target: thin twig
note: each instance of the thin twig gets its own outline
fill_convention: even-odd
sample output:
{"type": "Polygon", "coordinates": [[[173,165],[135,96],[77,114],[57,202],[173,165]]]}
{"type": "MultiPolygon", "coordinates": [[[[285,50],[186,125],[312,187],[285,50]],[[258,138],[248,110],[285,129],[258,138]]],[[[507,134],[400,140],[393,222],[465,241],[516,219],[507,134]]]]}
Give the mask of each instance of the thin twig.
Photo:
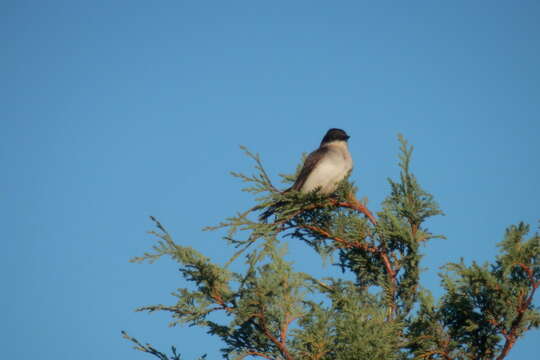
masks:
{"type": "Polygon", "coordinates": [[[264,309],[261,309],[261,312],[255,316],[259,319],[259,320],[258,324],[257,324],[262,331],[265,336],[278,348],[283,356],[288,360],[294,360],[292,356],[290,354],[286,346],[286,344],[281,343],[276,337],[271,334],[266,324],[266,318],[264,314],[264,309]]]}
{"type": "Polygon", "coordinates": [[[333,200],[332,201],[333,204],[340,207],[350,208],[358,211],[366,216],[370,221],[373,225],[377,225],[377,221],[373,215],[367,207],[360,202],[355,196],[355,195],[351,193],[348,197],[349,202],[341,202],[333,200]]]}
{"type": "MultiPolygon", "coordinates": [[[[301,224],[303,225],[297,225],[297,227],[305,228],[317,233],[331,240],[333,240],[345,248],[354,248],[361,249],[365,251],[373,253],[378,255],[383,263],[389,278],[392,284],[392,299],[395,299],[396,287],[396,272],[393,267],[388,255],[385,250],[382,246],[377,247],[367,244],[360,242],[351,242],[342,238],[333,235],[327,231],[318,227],[311,225],[301,224]]],[[[394,314],[396,310],[396,305],[394,301],[391,306],[391,313],[394,314]]]]}
{"type": "Polygon", "coordinates": [[[265,358],[266,359],[272,360],[274,359],[263,353],[257,351],[251,350],[249,350],[244,352],[246,353],[244,354],[249,355],[253,355],[265,358]]]}

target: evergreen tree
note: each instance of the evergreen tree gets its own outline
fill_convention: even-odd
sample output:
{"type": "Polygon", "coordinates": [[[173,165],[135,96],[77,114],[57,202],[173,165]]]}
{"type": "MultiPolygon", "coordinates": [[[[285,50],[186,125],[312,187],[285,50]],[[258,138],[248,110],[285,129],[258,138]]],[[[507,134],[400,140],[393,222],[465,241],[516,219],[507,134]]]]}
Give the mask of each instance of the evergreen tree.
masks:
{"type": "MultiPolygon", "coordinates": [[[[508,227],[503,240],[499,243],[500,253],[492,263],[467,265],[463,262],[447,264],[441,276],[444,294],[438,301],[419,282],[422,243],[444,236],[433,234],[423,225],[428,218],[442,213],[433,196],[424,190],[410,171],[412,147],[400,136],[400,177],[398,181],[389,180],[390,192],[375,217],[355,195],[357,189],[346,178],[332,196],[321,196],[317,193],[281,192],[272,184],[258,157],[244,148],[247,155],[255,161],[256,174],[250,176],[232,173],[249,185],[243,190],[257,195],[257,205],[207,230],[226,229],[225,241],[238,250],[226,265],[218,265],[192,248],[179,245],[155,218],[157,243],[151,251],[133,262],[153,261],[167,254],[180,264],[183,277],[194,285],[194,290],[179,289],[176,304],[140,307],[139,311],[166,311],[172,315],[173,324],[185,324],[205,327],[209,334],[219,337],[224,344],[222,351],[224,358],[299,359],[321,360],[376,359],[504,359],[515,343],[528,329],[540,327],[540,314],[533,304],[533,297],[540,283],[540,235],[529,235],[529,226],[522,223],[508,227]],[[347,277],[318,279],[308,274],[294,271],[292,264],[285,260],[286,249],[280,240],[284,236],[303,242],[324,259],[331,258],[347,277]],[[245,272],[229,271],[230,263],[245,260],[245,272]],[[216,312],[227,314],[226,321],[219,323],[210,319],[209,315],[216,312]],[[273,205],[273,215],[265,221],[259,220],[259,215],[273,205]]],[[[135,344],[135,348],[163,359],[182,359],[173,346],[171,357],[123,332],[124,336],[135,344]]],[[[296,176],[283,176],[285,182],[292,183],[296,176]]]]}

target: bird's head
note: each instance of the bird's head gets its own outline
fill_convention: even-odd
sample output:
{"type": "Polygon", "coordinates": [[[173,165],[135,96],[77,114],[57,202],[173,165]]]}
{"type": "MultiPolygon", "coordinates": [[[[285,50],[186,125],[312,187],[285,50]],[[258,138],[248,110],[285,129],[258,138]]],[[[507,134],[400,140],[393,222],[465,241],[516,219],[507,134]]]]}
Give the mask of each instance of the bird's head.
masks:
{"type": "Polygon", "coordinates": [[[327,143],[335,141],[347,141],[350,137],[344,130],[335,128],[330,128],[327,132],[322,140],[321,145],[327,143]]]}

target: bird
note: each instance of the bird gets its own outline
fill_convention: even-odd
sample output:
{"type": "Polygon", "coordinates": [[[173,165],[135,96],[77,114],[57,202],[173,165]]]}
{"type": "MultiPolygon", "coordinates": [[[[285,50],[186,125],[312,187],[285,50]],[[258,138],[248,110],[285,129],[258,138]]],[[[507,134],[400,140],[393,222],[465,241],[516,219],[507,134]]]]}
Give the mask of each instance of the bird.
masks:
{"type": "Polygon", "coordinates": [[[327,131],[320,144],[319,148],[309,154],[305,161],[298,177],[293,185],[289,190],[295,190],[304,193],[308,193],[317,189],[319,193],[326,195],[333,193],[337,188],[338,184],[343,180],[352,169],[353,165],[353,160],[348,148],[348,140],[350,137],[343,129],[332,128],[327,131]]]}
{"type": "MultiPolygon", "coordinates": [[[[353,160],[348,148],[348,140],[350,137],[344,130],[336,128],[332,128],[327,131],[322,140],[319,147],[308,155],[298,176],[293,185],[282,193],[284,193],[294,190],[306,194],[315,191],[323,195],[329,195],[335,192],[339,184],[353,168],[353,160]]],[[[283,202],[278,202],[263,212],[260,218],[265,220],[274,213],[277,208],[283,205],[283,202]]]]}

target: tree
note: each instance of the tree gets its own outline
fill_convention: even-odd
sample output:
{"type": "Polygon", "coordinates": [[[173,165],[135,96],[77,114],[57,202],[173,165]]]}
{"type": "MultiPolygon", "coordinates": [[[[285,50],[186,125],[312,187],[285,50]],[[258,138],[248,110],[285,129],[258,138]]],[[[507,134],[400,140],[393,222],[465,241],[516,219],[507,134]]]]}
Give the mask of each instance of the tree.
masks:
{"type": "MultiPolygon", "coordinates": [[[[255,161],[255,175],[233,174],[249,185],[243,190],[260,196],[256,206],[207,230],[226,229],[225,241],[238,250],[226,265],[218,265],[192,248],[179,245],[155,218],[158,241],[151,252],[132,260],[136,262],[153,261],[166,254],[180,264],[183,277],[194,285],[193,289],[183,288],[176,294],[177,304],[140,307],[139,311],[164,311],[172,313],[173,323],[206,327],[211,335],[219,337],[225,345],[221,352],[228,359],[258,358],[269,359],[387,359],[504,359],[515,343],[528,329],[540,327],[540,314],[533,304],[533,297],[540,283],[540,236],[536,233],[527,238],[530,228],[524,223],[508,226],[503,240],[499,243],[500,253],[492,264],[466,265],[463,261],[446,265],[442,278],[444,294],[436,303],[428,289],[419,285],[421,243],[444,236],[432,234],[424,225],[427,218],[443,214],[433,196],[423,189],[410,171],[412,148],[400,135],[400,177],[398,181],[389,180],[390,192],[375,217],[355,195],[357,189],[346,178],[333,196],[325,197],[314,193],[281,192],[273,185],[258,156],[244,148],[247,155],[255,161]],[[285,260],[286,249],[280,240],[284,236],[303,242],[324,259],[330,259],[348,278],[316,278],[308,274],[294,271],[292,264],[285,260]],[[261,222],[257,214],[278,203],[272,218],[261,222]],[[229,264],[245,259],[245,272],[229,271],[229,264]],[[221,322],[210,319],[215,312],[225,313],[229,321],[221,322]]],[[[181,359],[174,346],[170,357],[124,333],[125,337],[135,343],[136,348],[162,359],[181,359]]],[[[284,181],[291,183],[296,177],[284,175],[284,181]]]]}

